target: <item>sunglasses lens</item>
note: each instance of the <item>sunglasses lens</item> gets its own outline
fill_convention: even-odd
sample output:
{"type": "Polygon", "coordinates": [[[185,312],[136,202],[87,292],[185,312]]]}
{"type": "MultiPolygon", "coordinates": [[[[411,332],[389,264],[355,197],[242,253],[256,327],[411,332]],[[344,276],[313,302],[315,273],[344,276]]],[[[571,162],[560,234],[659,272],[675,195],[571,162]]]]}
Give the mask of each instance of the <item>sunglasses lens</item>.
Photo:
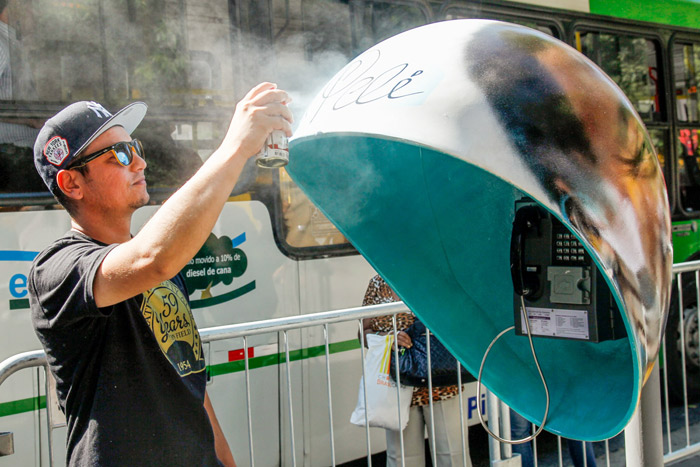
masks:
{"type": "Polygon", "coordinates": [[[131,163],[133,159],[130,146],[126,145],[122,146],[114,148],[114,153],[116,158],[121,165],[127,166],[131,163]]]}
{"type": "Polygon", "coordinates": [[[136,155],[145,160],[145,154],[143,148],[140,141],[138,139],[134,139],[131,144],[130,146],[133,154],[136,155]]]}

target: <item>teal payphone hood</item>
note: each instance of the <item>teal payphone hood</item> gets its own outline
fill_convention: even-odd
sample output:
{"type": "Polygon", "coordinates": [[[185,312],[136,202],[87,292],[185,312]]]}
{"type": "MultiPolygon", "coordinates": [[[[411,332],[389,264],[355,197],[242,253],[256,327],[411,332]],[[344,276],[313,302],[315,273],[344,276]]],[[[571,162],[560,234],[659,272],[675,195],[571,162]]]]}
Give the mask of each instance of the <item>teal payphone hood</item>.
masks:
{"type": "MultiPolygon", "coordinates": [[[[510,244],[515,201],[528,196],[554,215],[578,238],[603,275],[621,311],[628,337],[599,343],[535,337],[535,346],[552,398],[546,430],[571,438],[598,441],[615,435],[623,429],[634,412],[644,382],[658,354],[670,297],[671,255],[669,206],[660,167],[649,137],[634,108],[621,91],[596,65],[567,45],[540,32],[512,24],[480,20],[456,20],[428,25],[397,35],[369,49],[340,70],[314,98],[290,144],[289,175],[349,239],[417,315],[474,375],[491,340],[514,322],[513,287],[510,274],[510,244]]],[[[484,368],[483,383],[510,406],[539,425],[546,400],[526,339],[511,332],[495,345],[484,368]]]]}

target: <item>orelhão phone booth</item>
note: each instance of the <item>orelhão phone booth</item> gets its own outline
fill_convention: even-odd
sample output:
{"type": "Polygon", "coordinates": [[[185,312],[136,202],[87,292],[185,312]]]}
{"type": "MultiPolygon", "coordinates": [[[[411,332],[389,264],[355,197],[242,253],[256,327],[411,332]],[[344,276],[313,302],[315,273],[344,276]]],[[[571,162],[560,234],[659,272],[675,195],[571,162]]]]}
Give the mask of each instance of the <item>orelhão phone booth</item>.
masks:
{"type": "Polygon", "coordinates": [[[483,383],[502,400],[536,424],[541,424],[546,400],[527,340],[521,334],[518,303],[524,303],[533,326],[534,345],[551,394],[545,430],[571,438],[596,441],[614,436],[623,429],[634,412],[644,382],[657,357],[668,307],[672,266],[668,201],[659,164],[644,124],[620,89],[594,64],[573,48],[536,30],[507,23],[481,20],[454,20],[420,27],[392,37],[367,50],[338,72],[314,98],[290,144],[289,175],[350,240],[406,303],[475,376],[492,339],[509,326],[517,326],[494,345],[483,370],[483,383]],[[525,205],[536,206],[544,223],[531,222],[516,215],[525,205]],[[594,303],[595,319],[586,310],[594,303]]]}

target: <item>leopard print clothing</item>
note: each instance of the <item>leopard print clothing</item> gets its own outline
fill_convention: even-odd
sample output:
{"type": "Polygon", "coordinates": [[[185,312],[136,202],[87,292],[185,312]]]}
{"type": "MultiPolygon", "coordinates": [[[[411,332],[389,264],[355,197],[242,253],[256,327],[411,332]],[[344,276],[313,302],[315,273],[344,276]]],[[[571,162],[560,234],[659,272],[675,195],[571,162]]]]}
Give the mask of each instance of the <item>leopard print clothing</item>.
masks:
{"type": "MultiPolygon", "coordinates": [[[[370,281],[363,302],[363,306],[391,303],[396,301],[388,284],[377,274],[370,281]]],[[[370,328],[374,333],[383,332],[393,332],[393,324],[392,315],[370,318],[370,328]]],[[[433,388],[433,402],[437,402],[455,397],[459,394],[459,390],[458,385],[433,388]]],[[[429,392],[428,388],[420,387],[415,387],[413,393],[411,406],[424,406],[429,404],[429,392]]],[[[396,315],[396,322],[397,330],[406,330],[415,320],[413,313],[401,313],[396,315]]]]}

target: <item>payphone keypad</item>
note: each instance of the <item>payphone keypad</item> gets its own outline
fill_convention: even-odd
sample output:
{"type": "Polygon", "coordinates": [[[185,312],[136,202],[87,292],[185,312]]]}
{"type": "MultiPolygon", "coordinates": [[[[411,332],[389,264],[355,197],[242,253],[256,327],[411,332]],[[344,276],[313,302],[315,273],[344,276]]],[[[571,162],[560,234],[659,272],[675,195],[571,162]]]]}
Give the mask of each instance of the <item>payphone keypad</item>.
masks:
{"type": "Polygon", "coordinates": [[[589,265],[588,256],[583,246],[574,235],[566,230],[556,229],[553,233],[554,237],[552,246],[553,250],[552,253],[553,263],[557,265],[589,265]]]}

